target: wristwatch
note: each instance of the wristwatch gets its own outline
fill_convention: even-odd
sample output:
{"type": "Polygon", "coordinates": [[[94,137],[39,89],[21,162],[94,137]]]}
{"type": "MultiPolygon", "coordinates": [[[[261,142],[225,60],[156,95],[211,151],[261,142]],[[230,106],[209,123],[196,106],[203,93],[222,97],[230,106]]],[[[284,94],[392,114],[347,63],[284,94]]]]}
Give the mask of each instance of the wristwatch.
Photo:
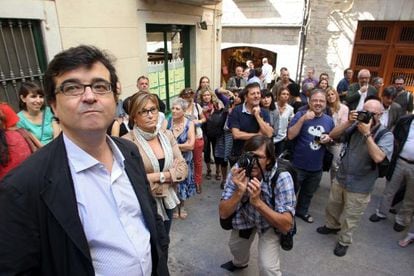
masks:
{"type": "Polygon", "coordinates": [[[160,175],[160,180],[159,180],[161,184],[165,183],[166,179],[165,180],[165,176],[163,172],[161,172],[160,175]]]}

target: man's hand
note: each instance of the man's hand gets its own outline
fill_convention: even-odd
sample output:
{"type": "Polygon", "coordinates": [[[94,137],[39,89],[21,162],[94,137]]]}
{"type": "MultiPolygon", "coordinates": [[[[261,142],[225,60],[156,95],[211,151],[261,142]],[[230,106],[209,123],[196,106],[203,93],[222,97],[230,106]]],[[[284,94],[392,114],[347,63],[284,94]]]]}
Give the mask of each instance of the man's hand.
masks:
{"type": "Polygon", "coordinates": [[[351,112],[350,110],[348,117],[349,121],[353,123],[354,122],[358,119],[357,118],[358,114],[356,110],[352,110],[351,112]]]}
{"type": "Polygon", "coordinates": [[[367,92],[368,88],[368,84],[365,85],[359,88],[361,89],[359,90],[362,94],[363,93],[367,92]]]}
{"type": "Polygon", "coordinates": [[[261,182],[256,178],[254,178],[250,180],[247,185],[247,190],[249,194],[249,198],[250,204],[254,206],[255,207],[262,201],[260,195],[261,197],[261,182]]]}
{"type": "Polygon", "coordinates": [[[327,144],[333,141],[333,139],[331,139],[331,137],[327,134],[322,134],[320,138],[320,144],[327,144]]]}
{"type": "Polygon", "coordinates": [[[260,106],[254,106],[252,109],[252,113],[255,117],[260,116],[260,106]]]}
{"type": "Polygon", "coordinates": [[[364,136],[369,134],[371,133],[371,129],[372,119],[370,119],[369,123],[358,122],[357,127],[360,133],[364,135],[364,136]]]}
{"type": "Polygon", "coordinates": [[[237,186],[239,194],[241,195],[245,193],[247,188],[248,180],[245,169],[241,168],[233,168],[232,171],[232,179],[233,183],[237,186]]]}
{"type": "Polygon", "coordinates": [[[309,110],[308,110],[303,117],[305,121],[314,119],[315,117],[315,113],[313,111],[309,110]]]}

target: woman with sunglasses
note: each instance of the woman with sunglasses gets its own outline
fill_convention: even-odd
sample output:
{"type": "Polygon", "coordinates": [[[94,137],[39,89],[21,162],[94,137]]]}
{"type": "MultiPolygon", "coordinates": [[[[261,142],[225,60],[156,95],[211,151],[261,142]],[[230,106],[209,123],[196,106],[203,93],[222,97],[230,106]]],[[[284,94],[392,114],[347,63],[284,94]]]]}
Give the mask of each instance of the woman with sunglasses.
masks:
{"type": "Polygon", "coordinates": [[[151,188],[152,194],[156,201],[158,214],[163,218],[167,234],[170,230],[173,212],[180,202],[174,189],[175,184],[186,178],[187,174],[187,166],[175,138],[170,132],[163,129],[158,122],[159,114],[158,98],[154,95],[146,92],[140,92],[133,96],[130,103],[130,119],[133,123],[133,129],[127,134],[122,137],[132,141],[137,145],[142,158],[149,183],[151,188]]]}
{"type": "Polygon", "coordinates": [[[206,122],[206,119],[204,115],[201,107],[198,103],[194,102],[194,98],[195,92],[190,88],[185,88],[180,92],[179,97],[187,101],[188,106],[185,112],[185,117],[193,122],[195,127],[195,140],[193,153],[194,165],[194,175],[196,186],[197,193],[201,193],[202,189],[201,190],[202,180],[203,158],[202,158],[204,146],[203,132],[201,128],[202,124],[206,122]]]}

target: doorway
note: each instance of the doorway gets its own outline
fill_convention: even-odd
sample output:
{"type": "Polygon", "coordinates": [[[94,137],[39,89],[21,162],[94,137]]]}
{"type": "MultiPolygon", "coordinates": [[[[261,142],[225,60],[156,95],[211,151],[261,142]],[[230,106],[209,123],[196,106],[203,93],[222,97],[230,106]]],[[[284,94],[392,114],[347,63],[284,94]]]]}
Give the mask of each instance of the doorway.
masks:
{"type": "Polygon", "coordinates": [[[178,96],[181,90],[190,85],[190,30],[191,26],[183,25],[149,24],[146,25],[147,37],[148,76],[150,84],[150,91],[158,95],[160,99],[166,102],[167,110],[170,110],[170,100],[178,96]]]}

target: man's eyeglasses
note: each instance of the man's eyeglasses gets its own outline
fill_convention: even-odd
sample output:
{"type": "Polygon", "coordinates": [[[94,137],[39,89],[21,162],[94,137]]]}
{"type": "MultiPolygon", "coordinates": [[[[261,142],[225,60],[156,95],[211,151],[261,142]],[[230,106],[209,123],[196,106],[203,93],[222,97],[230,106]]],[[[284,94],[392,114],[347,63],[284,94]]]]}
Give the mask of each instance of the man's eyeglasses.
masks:
{"type": "Polygon", "coordinates": [[[148,117],[151,112],[152,115],[156,115],[159,111],[156,107],[153,107],[149,109],[144,109],[141,111],[137,113],[140,115],[146,117],[148,117]]]}
{"type": "Polygon", "coordinates": [[[84,94],[86,89],[86,87],[90,87],[93,93],[97,95],[104,95],[112,92],[112,88],[110,83],[104,80],[99,80],[93,82],[89,84],[84,84],[77,82],[65,82],[60,85],[57,89],[56,93],[62,93],[66,96],[79,96],[84,94]]]}

